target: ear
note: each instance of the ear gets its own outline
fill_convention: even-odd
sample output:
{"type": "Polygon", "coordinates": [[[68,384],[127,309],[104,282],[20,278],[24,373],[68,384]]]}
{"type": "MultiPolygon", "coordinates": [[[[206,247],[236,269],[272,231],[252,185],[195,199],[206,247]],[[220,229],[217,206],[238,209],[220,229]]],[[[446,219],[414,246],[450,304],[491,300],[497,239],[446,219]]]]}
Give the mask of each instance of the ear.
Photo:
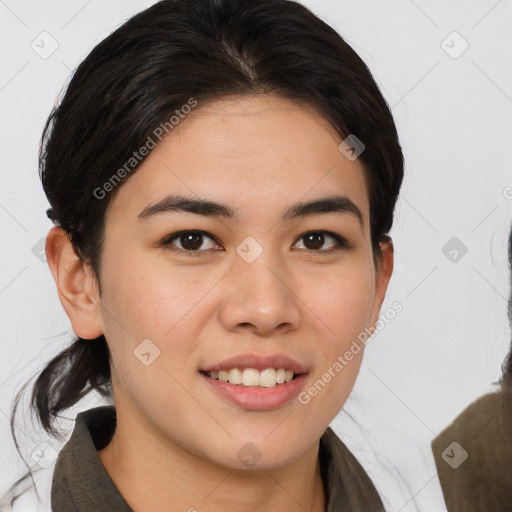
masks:
{"type": "Polygon", "coordinates": [[[78,337],[85,339],[94,339],[103,334],[100,313],[101,305],[97,283],[91,268],[80,260],[74,250],[67,233],[61,227],[52,227],[47,235],[45,248],[47,261],[56,284],[60,300],[70,320],[73,330],[78,337]]]}
{"type": "Polygon", "coordinates": [[[378,266],[376,276],[375,291],[375,295],[369,322],[368,328],[372,327],[375,328],[378,321],[381,308],[393,270],[394,260],[394,252],[393,241],[388,235],[385,241],[380,242],[382,255],[378,261],[378,266]]]}

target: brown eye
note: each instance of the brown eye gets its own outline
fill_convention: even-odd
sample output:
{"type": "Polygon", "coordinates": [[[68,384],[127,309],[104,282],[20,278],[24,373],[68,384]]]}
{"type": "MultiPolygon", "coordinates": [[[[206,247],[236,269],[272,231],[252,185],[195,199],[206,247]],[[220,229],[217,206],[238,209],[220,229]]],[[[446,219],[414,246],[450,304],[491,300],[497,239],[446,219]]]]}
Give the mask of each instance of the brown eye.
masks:
{"type": "Polygon", "coordinates": [[[179,251],[177,252],[191,253],[195,252],[200,253],[217,246],[216,242],[209,236],[206,233],[197,231],[182,231],[184,232],[175,233],[167,237],[162,243],[165,246],[172,250],[179,251]],[[214,246],[204,248],[205,239],[210,239],[214,246]],[[175,247],[177,243],[182,247],[175,247]]]}
{"type": "Polygon", "coordinates": [[[325,235],[322,233],[312,233],[303,237],[305,241],[305,244],[308,249],[315,249],[313,250],[321,249],[323,245],[325,242],[325,235]]]}
{"type": "MultiPolygon", "coordinates": [[[[188,256],[199,256],[211,249],[215,249],[219,245],[211,235],[201,231],[192,231],[188,230],[171,234],[162,241],[162,245],[171,250],[177,252],[182,253],[188,256]],[[208,248],[207,240],[211,240],[208,248]]],[[[314,253],[327,254],[341,250],[350,248],[350,246],[344,238],[334,233],[323,231],[312,231],[301,236],[298,240],[303,240],[304,250],[314,253]],[[326,249],[321,249],[328,241],[332,241],[326,249]]]]}
{"type": "Polygon", "coordinates": [[[314,231],[302,235],[299,240],[304,240],[305,249],[315,252],[326,253],[330,253],[344,248],[348,248],[348,244],[345,239],[336,234],[325,231],[314,231]],[[334,245],[331,244],[327,249],[322,249],[327,240],[331,239],[335,241],[334,245]]]}
{"type": "Polygon", "coordinates": [[[203,235],[194,233],[190,234],[181,235],[178,239],[185,250],[198,250],[201,246],[203,242],[203,235]]]}

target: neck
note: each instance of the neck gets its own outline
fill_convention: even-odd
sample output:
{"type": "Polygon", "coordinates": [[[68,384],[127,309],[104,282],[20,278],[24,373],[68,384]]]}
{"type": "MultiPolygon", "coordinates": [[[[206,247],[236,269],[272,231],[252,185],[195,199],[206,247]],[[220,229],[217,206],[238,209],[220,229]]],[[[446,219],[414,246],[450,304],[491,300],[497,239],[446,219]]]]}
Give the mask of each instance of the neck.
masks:
{"type": "Polygon", "coordinates": [[[116,431],[110,443],[98,453],[100,460],[119,491],[130,506],[136,512],[149,510],[153,512],[176,511],[240,512],[250,510],[254,512],[266,512],[270,510],[298,510],[306,512],[325,512],[325,498],[318,455],[319,440],[291,464],[280,468],[240,470],[221,466],[187,450],[168,439],[163,440],[148,424],[139,423],[133,412],[122,415],[123,408],[117,411],[117,424],[116,431]]]}

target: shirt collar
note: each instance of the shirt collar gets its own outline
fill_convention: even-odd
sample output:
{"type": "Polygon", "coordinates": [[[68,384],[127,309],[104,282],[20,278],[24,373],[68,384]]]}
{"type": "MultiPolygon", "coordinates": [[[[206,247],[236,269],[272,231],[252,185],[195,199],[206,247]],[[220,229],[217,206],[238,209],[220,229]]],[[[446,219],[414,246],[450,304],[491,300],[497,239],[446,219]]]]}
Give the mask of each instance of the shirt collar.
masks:
{"type": "MultiPolygon", "coordinates": [[[[53,475],[51,495],[52,509],[57,511],[76,512],[133,512],[118,490],[99,459],[97,451],[104,447],[110,442],[116,426],[116,414],[114,406],[101,406],[77,414],[73,433],[59,455],[53,475]]],[[[383,505],[373,484],[359,463],[329,426],[320,439],[319,457],[326,500],[326,512],[385,512],[383,505]]]]}

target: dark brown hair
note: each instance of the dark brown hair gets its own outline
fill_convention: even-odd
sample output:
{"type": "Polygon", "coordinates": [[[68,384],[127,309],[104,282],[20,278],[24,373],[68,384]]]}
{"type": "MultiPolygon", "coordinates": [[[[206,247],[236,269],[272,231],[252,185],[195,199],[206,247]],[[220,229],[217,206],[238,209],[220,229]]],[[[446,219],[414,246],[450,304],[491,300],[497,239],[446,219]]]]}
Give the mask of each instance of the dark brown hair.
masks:
{"type": "MultiPolygon", "coordinates": [[[[503,372],[501,380],[502,389],[507,392],[512,394],[512,344],[509,353],[507,356],[503,365],[503,372]]],[[[510,327],[512,328],[512,225],[511,227],[508,240],[508,257],[509,265],[511,290],[508,302],[508,319],[510,327]]]]}

